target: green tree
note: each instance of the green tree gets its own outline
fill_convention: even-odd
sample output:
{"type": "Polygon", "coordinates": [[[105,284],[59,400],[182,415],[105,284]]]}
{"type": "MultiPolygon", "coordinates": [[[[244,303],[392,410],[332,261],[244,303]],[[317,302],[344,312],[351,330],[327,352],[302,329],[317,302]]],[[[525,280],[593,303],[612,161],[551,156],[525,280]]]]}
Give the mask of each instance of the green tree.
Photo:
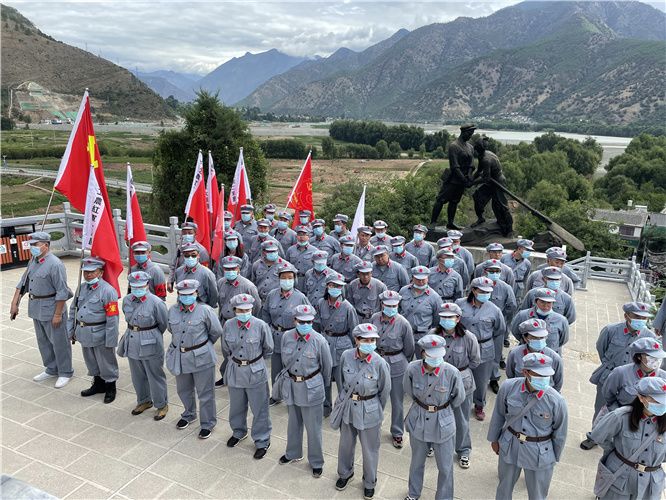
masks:
{"type": "Polygon", "coordinates": [[[321,145],[323,154],[325,158],[332,159],[336,157],[336,149],[335,144],[333,140],[330,136],[322,137],[321,145]]]}
{"type": "Polygon", "coordinates": [[[1,125],[0,129],[4,131],[5,130],[13,130],[15,127],[15,121],[10,118],[2,116],[0,120],[0,125],[1,125]]]}
{"type": "Polygon", "coordinates": [[[653,252],[661,253],[666,251],[666,228],[655,226],[648,226],[643,233],[642,238],[647,244],[647,249],[653,252]]]}
{"type": "Polygon", "coordinates": [[[384,159],[389,157],[389,149],[388,145],[386,141],[382,139],[376,143],[375,148],[376,149],[379,156],[379,158],[384,159]]]}
{"type": "Polygon", "coordinates": [[[392,141],[389,146],[390,156],[393,158],[398,158],[402,152],[400,145],[397,141],[392,141]]]}
{"type": "Polygon", "coordinates": [[[426,152],[426,148],[424,144],[421,144],[419,147],[419,154],[421,159],[424,159],[425,157],[426,152]]]}
{"type": "Polygon", "coordinates": [[[438,158],[440,159],[445,158],[445,155],[444,150],[442,146],[438,146],[432,154],[433,159],[434,158],[438,158]]]}
{"type": "Polygon", "coordinates": [[[552,214],[563,206],[568,200],[568,194],[565,188],[559,185],[550,182],[546,180],[542,180],[531,189],[527,194],[527,203],[545,214],[552,214]]]}

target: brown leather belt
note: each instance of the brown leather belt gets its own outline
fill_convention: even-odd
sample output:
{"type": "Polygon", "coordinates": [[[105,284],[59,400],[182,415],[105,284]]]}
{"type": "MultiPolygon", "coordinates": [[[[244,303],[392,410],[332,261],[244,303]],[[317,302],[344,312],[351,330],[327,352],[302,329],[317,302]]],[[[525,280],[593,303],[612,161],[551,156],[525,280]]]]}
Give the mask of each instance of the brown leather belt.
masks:
{"type": "Polygon", "coordinates": [[[343,337],[348,335],[348,332],[336,333],[329,331],[325,330],[324,332],[327,336],[334,337],[343,337]]]}
{"type": "Polygon", "coordinates": [[[419,400],[415,398],[414,401],[421,407],[425,409],[430,413],[433,413],[442,410],[446,408],[450,405],[450,401],[449,401],[443,405],[438,406],[432,405],[428,405],[419,400]]]}
{"type": "Polygon", "coordinates": [[[416,334],[424,335],[427,334],[427,330],[425,331],[420,331],[413,329],[412,328],[413,334],[417,335],[416,334]]]}
{"type": "Polygon", "coordinates": [[[317,370],[310,374],[306,376],[296,376],[289,372],[288,374],[290,378],[297,382],[302,382],[310,379],[314,377],[318,374],[320,373],[320,369],[317,369],[317,370]]]}
{"type": "Polygon", "coordinates": [[[660,466],[654,467],[646,467],[645,465],[630,461],[619,454],[617,450],[615,450],[615,455],[624,463],[628,465],[636,470],[640,472],[653,472],[660,469],[660,466]]]}
{"type": "Polygon", "coordinates": [[[190,347],[181,347],[179,348],[181,353],[189,352],[190,351],[200,348],[204,346],[208,343],[208,340],[207,340],[202,343],[198,345],[190,347]]]}
{"type": "Polygon", "coordinates": [[[521,283],[525,280],[520,279],[522,280],[515,280],[516,283],[521,283]]]}
{"type": "Polygon", "coordinates": [[[292,328],[285,328],[277,326],[274,324],[272,324],[272,327],[279,332],[284,332],[289,330],[292,328]]]}
{"type": "Polygon", "coordinates": [[[443,300],[453,300],[453,299],[452,295],[451,297],[442,297],[443,300]]]}
{"type": "Polygon", "coordinates": [[[376,394],[375,394],[367,396],[361,396],[355,393],[352,393],[351,398],[351,400],[356,401],[366,401],[372,399],[378,395],[376,394]]]}
{"type": "Polygon", "coordinates": [[[367,314],[362,313],[358,311],[356,311],[358,316],[359,316],[365,319],[369,319],[373,316],[372,315],[371,313],[367,314]]]}
{"type": "Polygon", "coordinates": [[[298,272],[297,275],[299,277],[304,277],[305,275],[305,273],[302,273],[298,272]]]}
{"type": "Polygon", "coordinates": [[[263,353],[257,357],[251,360],[238,360],[237,358],[233,357],[232,356],[232,361],[233,361],[240,366],[247,366],[254,363],[258,361],[263,358],[263,353]]]}
{"type": "Polygon", "coordinates": [[[551,439],[551,435],[539,437],[529,437],[523,434],[516,432],[512,427],[508,427],[507,430],[521,441],[524,442],[543,442],[551,439]]]}
{"type": "Polygon", "coordinates": [[[402,353],[402,350],[394,351],[389,352],[381,350],[382,349],[377,349],[377,351],[380,355],[381,356],[390,356],[397,355],[402,353]]]}
{"type": "Polygon", "coordinates": [[[488,342],[494,339],[492,338],[494,337],[490,337],[490,338],[483,340],[478,340],[478,344],[480,344],[488,342]]]}
{"type": "Polygon", "coordinates": [[[135,332],[140,331],[146,331],[158,328],[157,324],[147,327],[143,327],[133,326],[128,323],[127,326],[128,329],[135,332]]]}
{"type": "Polygon", "coordinates": [[[29,294],[29,298],[32,299],[44,299],[51,298],[56,296],[56,293],[52,293],[54,294],[40,296],[32,294],[29,294]]]}
{"type": "Polygon", "coordinates": [[[467,369],[468,367],[468,365],[463,366],[465,367],[456,368],[461,372],[467,369]]]}
{"type": "Polygon", "coordinates": [[[106,321],[91,323],[87,323],[80,321],[76,321],[76,323],[78,326],[87,327],[97,326],[101,325],[106,324],[106,321]]]}

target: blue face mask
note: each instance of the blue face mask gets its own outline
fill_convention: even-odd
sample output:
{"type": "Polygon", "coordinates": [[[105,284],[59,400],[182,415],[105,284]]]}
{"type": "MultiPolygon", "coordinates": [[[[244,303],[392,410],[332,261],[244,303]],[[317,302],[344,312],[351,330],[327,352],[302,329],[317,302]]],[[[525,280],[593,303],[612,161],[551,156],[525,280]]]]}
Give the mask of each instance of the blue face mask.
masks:
{"type": "Polygon", "coordinates": [[[488,273],[487,276],[488,278],[494,282],[495,282],[499,281],[500,277],[500,273],[488,273]]]}
{"type": "Polygon", "coordinates": [[[395,253],[400,255],[402,254],[404,250],[404,246],[394,246],[393,249],[395,253]]]}
{"type": "Polygon", "coordinates": [[[312,331],[313,325],[309,324],[300,324],[295,327],[300,335],[306,335],[312,331]]]}
{"type": "Polygon", "coordinates": [[[234,250],[238,247],[238,240],[234,239],[230,239],[232,240],[228,240],[226,243],[227,248],[234,250]]]}
{"type": "Polygon", "coordinates": [[[302,247],[307,246],[309,242],[307,241],[304,242],[298,241],[297,244],[302,247]]]}
{"type": "Polygon", "coordinates": [[[540,351],[544,349],[546,346],[546,339],[532,340],[528,340],[529,347],[536,351],[540,351]]]}
{"type": "Polygon", "coordinates": [[[434,368],[436,368],[440,366],[443,362],[443,358],[439,357],[440,358],[429,357],[425,356],[424,359],[425,363],[434,368]]]}
{"type": "Polygon", "coordinates": [[[85,282],[89,285],[93,285],[99,282],[99,277],[97,277],[89,281],[84,279],[85,282]]]}
{"type": "Polygon", "coordinates": [[[450,268],[454,267],[455,259],[445,259],[444,262],[445,267],[450,268]]]}
{"type": "Polygon", "coordinates": [[[229,230],[231,226],[231,222],[227,220],[225,220],[224,223],[224,228],[225,230],[229,230]]]}
{"type": "Polygon", "coordinates": [[[386,233],[384,232],[375,232],[375,236],[380,239],[385,237],[386,235],[386,233]]]}
{"type": "Polygon", "coordinates": [[[398,308],[396,307],[383,307],[382,311],[386,316],[391,317],[395,316],[398,312],[398,308]]]}
{"type": "Polygon", "coordinates": [[[647,323],[647,320],[631,319],[630,323],[630,327],[634,330],[639,331],[646,327],[647,323]]]}
{"type": "Polygon", "coordinates": [[[538,315],[545,316],[551,315],[550,314],[554,311],[551,309],[547,312],[542,311],[537,307],[535,306],[535,309],[538,315]]]}
{"type": "Polygon", "coordinates": [[[322,235],[324,231],[324,228],[322,227],[317,227],[313,229],[313,233],[318,236],[322,235]]]}
{"type": "Polygon", "coordinates": [[[266,256],[267,260],[272,262],[277,260],[278,258],[278,252],[269,252],[271,253],[267,253],[266,256]]]}
{"type": "Polygon", "coordinates": [[[186,257],[184,260],[185,265],[189,268],[192,268],[196,266],[198,261],[197,257],[186,257]]]}
{"type": "Polygon", "coordinates": [[[455,318],[440,318],[439,323],[442,327],[444,329],[448,331],[454,329],[456,325],[456,321],[455,318]]]}
{"type": "Polygon", "coordinates": [[[147,292],[147,289],[143,288],[133,288],[132,287],[131,292],[133,296],[139,299],[145,296],[147,292]]]}
{"type": "Polygon", "coordinates": [[[419,285],[413,284],[413,288],[421,290],[426,289],[428,285],[427,284],[427,283],[423,285],[419,285]]]}
{"type": "Polygon", "coordinates": [[[185,243],[193,243],[194,241],[194,235],[190,235],[188,234],[182,236],[182,241],[185,243]]]}
{"type": "Polygon", "coordinates": [[[190,306],[195,303],[196,299],[196,295],[190,294],[192,295],[179,295],[179,301],[183,304],[187,306],[190,306]]]}
{"type": "Polygon", "coordinates": [[[146,254],[143,254],[139,255],[134,255],[135,261],[141,264],[145,263],[148,259],[148,255],[146,254]]]}
{"type": "Polygon", "coordinates": [[[274,219],[274,215],[266,215],[266,219],[270,221],[273,221],[274,219]]]}
{"type": "Polygon", "coordinates": [[[251,319],[252,315],[251,311],[247,311],[249,312],[240,313],[236,313],[236,318],[242,323],[246,323],[251,319]]]}
{"type": "Polygon", "coordinates": [[[241,214],[241,218],[244,223],[248,223],[251,219],[252,215],[250,214],[241,214]]]}
{"type": "Polygon", "coordinates": [[[560,280],[554,280],[556,281],[550,280],[548,280],[546,284],[547,288],[553,290],[557,290],[560,288],[561,282],[560,280]]]}
{"type": "Polygon", "coordinates": [[[328,293],[330,297],[336,298],[340,296],[342,292],[342,289],[334,288],[328,288],[328,293]]]}
{"type": "Polygon", "coordinates": [[[522,257],[525,258],[529,258],[531,256],[531,252],[529,251],[523,251],[522,253],[522,257]]]}
{"type": "Polygon", "coordinates": [[[342,232],[343,229],[341,225],[334,225],[334,230],[339,233],[342,232]]]}
{"type": "Polygon", "coordinates": [[[307,225],[309,222],[309,218],[307,217],[300,217],[300,219],[299,219],[302,225],[307,225]]]}
{"type": "Polygon", "coordinates": [[[530,384],[535,390],[540,391],[544,390],[549,386],[550,382],[550,377],[543,377],[531,376],[530,384]]]}
{"type": "Polygon", "coordinates": [[[258,232],[258,237],[262,239],[260,240],[265,240],[269,235],[269,233],[268,232],[262,233],[263,232],[258,232]]]}
{"type": "Polygon", "coordinates": [[[321,272],[326,269],[326,263],[322,263],[324,264],[316,263],[318,264],[314,264],[314,267],[315,271],[321,272]]]}
{"type": "Polygon", "coordinates": [[[653,415],[660,416],[664,415],[666,412],[666,404],[662,404],[654,403],[650,402],[648,405],[647,410],[653,414],[653,415]]]}
{"type": "Polygon", "coordinates": [[[40,255],[42,252],[42,248],[37,246],[32,246],[31,244],[30,249],[30,253],[31,251],[32,256],[36,257],[40,255]]]}
{"type": "Polygon", "coordinates": [[[367,354],[371,354],[376,348],[376,343],[372,342],[374,343],[362,343],[359,345],[359,349],[362,353],[367,354]]]}
{"type": "Polygon", "coordinates": [[[454,250],[458,250],[460,247],[460,245],[454,245],[456,244],[452,245],[452,249],[454,250]]]}
{"type": "Polygon", "coordinates": [[[282,290],[286,290],[287,291],[292,289],[294,285],[294,280],[292,279],[280,279],[280,286],[282,290]]]}
{"type": "Polygon", "coordinates": [[[287,222],[283,221],[278,221],[278,227],[280,230],[284,230],[287,229],[288,226],[287,222]]]}
{"type": "Polygon", "coordinates": [[[346,255],[351,255],[353,252],[354,248],[351,246],[343,246],[342,248],[342,252],[346,255]]]}
{"type": "Polygon", "coordinates": [[[225,271],[224,274],[225,278],[230,281],[233,281],[237,279],[238,275],[238,271],[225,271]]]}
{"type": "Polygon", "coordinates": [[[476,297],[479,302],[483,303],[487,302],[490,298],[491,294],[489,293],[483,293],[485,294],[479,293],[476,297]]]}
{"type": "Polygon", "coordinates": [[[416,242],[420,242],[423,240],[424,236],[423,234],[419,233],[415,233],[414,232],[413,237],[416,242]]]}

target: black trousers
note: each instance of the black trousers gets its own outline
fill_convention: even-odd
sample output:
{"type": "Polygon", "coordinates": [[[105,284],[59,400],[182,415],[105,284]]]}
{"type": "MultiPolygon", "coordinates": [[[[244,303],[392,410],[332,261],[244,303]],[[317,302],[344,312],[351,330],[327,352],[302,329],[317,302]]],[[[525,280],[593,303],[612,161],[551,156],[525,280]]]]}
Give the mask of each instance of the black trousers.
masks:
{"type": "Polygon", "coordinates": [[[487,184],[483,184],[474,192],[473,196],[475,211],[478,218],[482,218],[488,202],[492,200],[492,210],[503,234],[507,235],[513,230],[513,219],[504,192],[492,185],[487,184]]]}

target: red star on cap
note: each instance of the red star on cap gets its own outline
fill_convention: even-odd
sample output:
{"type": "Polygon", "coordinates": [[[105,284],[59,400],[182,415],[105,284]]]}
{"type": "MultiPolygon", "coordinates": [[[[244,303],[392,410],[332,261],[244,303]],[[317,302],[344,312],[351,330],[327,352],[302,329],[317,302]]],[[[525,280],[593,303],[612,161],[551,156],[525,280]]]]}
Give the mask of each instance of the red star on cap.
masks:
{"type": "Polygon", "coordinates": [[[532,325],[537,326],[538,326],[538,322],[537,324],[536,322],[532,325]]]}
{"type": "Polygon", "coordinates": [[[654,346],[655,349],[659,349],[659,344],[657,343],[655,343],[654,346]]]}
{"type": "Polygon", "coordinates": [[[303,310],[305,312],[309,311],[308,310],[307,307],[304,307],[303,310]]]}
{"type": "Polygon", "coordinates": [[[664,391],[666,391],[666,385],[664,385],[663,388],[664,391]]]}
{"type": "Polygon", "coordinates": [[[184,288],[188,287],[188,284],[186,283],[184,283],[183,287],[184,285],[184,288]]]}
{"type": "Polygon", "coordinates": [[[423,272],[423,269],[421,268],[419,268],[419,272],[423,272]]]}
{"type": "Polygon", "coordinates": [[[244,296],[243,301],[247,301],[247,298],[245,297],[244,296]]]}
{"type": "Polygon", "coordinates": [[[444,306],[447,308],[449,308],[449,304],[448,303],[444,306]]]}
{"type": "Polygon", "coordinates": [[[433,341],[432,344],[433,346],[437,346],[437,341],[433,341]]]}
{"type": "Polygon", "coordinates": [[[496,244],[495,242],[494,246],[498,246],[497,242],[496,244]]]}
{"type": "Polygon", "coordinates": [[[269,246],[272,246],[273,245],[272,240],[270,243],[269,241],[269,246]]]}
{"type": "Polygon", "coordinates": [[[541,364],[545,364],[545,362],[546,364],[545,359],[541,358],[540,361],[541,364]]]}
{"type": "Polygon", "coordinates": [[[642,307],[643,311],[645,309],[645,305],[643,305],[642,307]]]}
{"type": "Polygon", "coordinates": [[[495,263],[498,261],[494,260],[491,262],[495,263]]]}
{"type": "Polygon", "coordinates": [[[370,331],[371,329],[372,331],[372,326],[369,325],[367,329],[370,331]]]}
{"type": "Polygon", "coordinates": [[[89,259],[87,262],[88,263],[90,263],[88,264],[92,263],[89,259]]]}
{"type": "Polygon", "coordinates": [[[139,279],[139,275],[137,275],[136,274],[135,279],[139,279]]]}

